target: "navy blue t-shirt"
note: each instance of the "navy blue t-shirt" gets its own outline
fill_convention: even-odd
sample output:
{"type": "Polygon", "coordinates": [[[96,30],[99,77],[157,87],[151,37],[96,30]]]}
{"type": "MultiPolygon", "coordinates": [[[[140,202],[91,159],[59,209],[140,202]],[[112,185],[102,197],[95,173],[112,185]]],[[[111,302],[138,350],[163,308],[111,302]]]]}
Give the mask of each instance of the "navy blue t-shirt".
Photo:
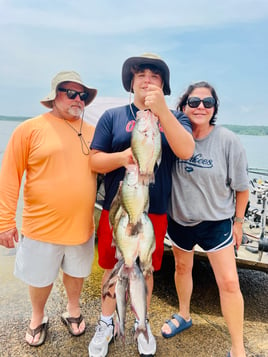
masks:
{"type": "MultiPolygon", "coordinates": [[[[105,111],[99,120],[97,124],[93,140],[90,148],[108,153],[119,152],[130,147],[132,131],[136,122],[129,105],[119,107],[110,109],[105,111]]],[[[171,169],[175,156],[169,145],[161,127],[160,128],[162,143],[162,154],[160,166],[155,168],[155,182],[150,184],[149,191],[149,213],[159,214],[163,214],[167,212],[168,202],[171,190],[171,169]]],[[[120,183],[123,179],[125,174],[125,167],[122,167],[106,174],[104,180],[105,192],[105,197],[103,205],[104,209],[109,210],[112,201],[117,192],[120,183]]],[[[172,112],[188,132],[192,133],[190,121],[182,112],[172,111],[172,112]]],[[[132,103],[134,117],[139,109],[132,103]]]]}

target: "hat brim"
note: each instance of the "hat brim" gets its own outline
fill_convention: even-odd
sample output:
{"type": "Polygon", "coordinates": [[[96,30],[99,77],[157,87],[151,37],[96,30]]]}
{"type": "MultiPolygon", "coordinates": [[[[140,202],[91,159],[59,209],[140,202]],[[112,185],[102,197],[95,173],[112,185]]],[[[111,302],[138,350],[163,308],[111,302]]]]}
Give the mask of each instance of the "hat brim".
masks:
{"type": "MultiPolygon", "coordinates": [[[[54,89],[44,98],[39,102],[49,109],[53,108],[53,101],[55,100],[57,92],[57,88],[60,87],[58,86],[64,82],[61,82],[57,85],[56,89],[54,89]]],[[[88,87],[81,83],[80,81],[71,80],[67,82],[72,82],[77,83],[83,86],[85,92],[89,93],[88,97],[85,102],[85,106],[88,106],[95,98],[97,94],[97,89],[88,87]]]]}
{"type": "Polygon", "coordinates": [[[169,81],[170,81],[170,74],[169,69],[165,62],[160,59],[155,58],[139,57],[129,57],[124,63],[122,69],[122,82],[124,87],[126,91],[131,92],[129,91],[133,92],[132,86],[131,84],[133,76],[133,72],[132,74],[131,69],[133,66],[140,65],[146,65],[146,64],[155,66],[161,70],[163,74],[163,81],[164,85],[163,87],[163,91],[165,95],[170,95],[171,93],[169,81]]]}

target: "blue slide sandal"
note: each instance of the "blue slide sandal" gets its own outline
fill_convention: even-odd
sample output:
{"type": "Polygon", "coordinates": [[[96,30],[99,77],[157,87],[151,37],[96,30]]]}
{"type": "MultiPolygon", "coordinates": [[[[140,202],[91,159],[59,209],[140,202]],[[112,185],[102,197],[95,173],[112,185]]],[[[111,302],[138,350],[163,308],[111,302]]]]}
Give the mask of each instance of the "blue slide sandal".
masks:
{"type": "Polygon", "coordinates": [[[179,325],[178,328],[171,320],[166,320],[166,322],[169,326],[171,330],[171,332],[170,333],[166,333],[161,330],[162,336],[166,338],[168,338],[172,337],[181,332],[191,327],[192,325],[192,319],[191,319],[188,321],[187,321],[179,315],[178,314],[174,314],[173,316],[172,314],[172,319],[176,319],[178,321],[179,325]]]}

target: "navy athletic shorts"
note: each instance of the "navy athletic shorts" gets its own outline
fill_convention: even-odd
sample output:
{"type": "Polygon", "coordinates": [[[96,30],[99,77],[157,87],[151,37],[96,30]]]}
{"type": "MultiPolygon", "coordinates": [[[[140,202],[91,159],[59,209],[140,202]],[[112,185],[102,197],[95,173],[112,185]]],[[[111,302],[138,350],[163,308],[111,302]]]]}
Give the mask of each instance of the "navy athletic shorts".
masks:
{"type": "Polygon", "coordinates": [[[168,234],[172,244],[186,251],[192,251],[195,245],[198,244],[204,251],[209,252],[216,251],[224,247],[228,246],[233,243],[232,228],[233,224],[231,219],[227,219],[218,221],[204,221],[194,226],[184,226],[177,223],[171,218],[169,216],[168,223],[168,234]]]}

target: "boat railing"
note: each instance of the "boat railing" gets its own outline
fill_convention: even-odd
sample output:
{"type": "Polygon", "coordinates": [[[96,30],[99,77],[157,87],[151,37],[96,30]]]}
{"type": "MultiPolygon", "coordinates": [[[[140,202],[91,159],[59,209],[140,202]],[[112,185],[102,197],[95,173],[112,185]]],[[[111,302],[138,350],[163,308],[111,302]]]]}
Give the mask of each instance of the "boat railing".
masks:
{"type": "Polygon", "coordinates": [[[245,217],[249,224],[249,229],[259,228],[259,234],[257,235],[245,234],[250,236],[258,240],[258,246],[254,248],[248,244],[246,247],[247,250],[253,253],[259,253],[258,260],[260,261],[262,260],[263,252],[268,252],[268,237],[266,233],[267,223],[267,210],[268,188],[268,180],[252,179],[254,180],[250,180],[251,188],[251,197],[255,197],[255,201],[250,208],[251,202],[249,206],[246,211],[245,217]]]}

